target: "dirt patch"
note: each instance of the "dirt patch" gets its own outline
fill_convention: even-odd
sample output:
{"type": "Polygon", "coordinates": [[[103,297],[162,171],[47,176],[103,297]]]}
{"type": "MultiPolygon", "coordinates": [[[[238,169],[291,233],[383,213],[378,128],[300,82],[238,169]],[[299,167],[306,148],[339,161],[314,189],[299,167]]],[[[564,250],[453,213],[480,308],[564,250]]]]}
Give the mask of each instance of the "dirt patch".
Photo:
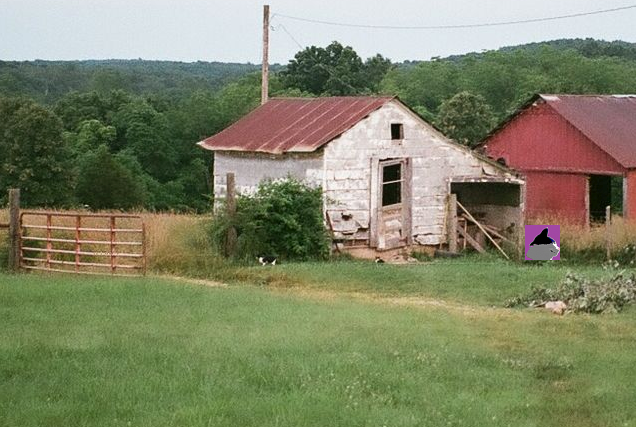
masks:
{"type": "MultiPolygon", "coordinates": [[[[330,290],[308,288],[304,286],[297,286],[293,285],[282,287],[265,287],[269,292],[281,295],[303,298],[321,301],[331,301],[347,299],[359,302],[363,302],[405,307],[436,308],[459,313],[470,316],[474,316],[487,314],[497,316],[514,316],[514,311],[509,309],[494,307],[475,306],[420,296],[390,296],[365,292],[342,292],[330,290]]],[[[165,275],[156,277],[169,280],[202,286],[221,288],[228,288],[229,284],[216,281],[165,275]]]]}
{"type": "Polygon", "coordinates": [[[221,282],[203,279],[199,279],[167,275],[158,275],[153,277],[167,280],[186,283],[202,286],[226,288],[230,285],[221,282]]]}

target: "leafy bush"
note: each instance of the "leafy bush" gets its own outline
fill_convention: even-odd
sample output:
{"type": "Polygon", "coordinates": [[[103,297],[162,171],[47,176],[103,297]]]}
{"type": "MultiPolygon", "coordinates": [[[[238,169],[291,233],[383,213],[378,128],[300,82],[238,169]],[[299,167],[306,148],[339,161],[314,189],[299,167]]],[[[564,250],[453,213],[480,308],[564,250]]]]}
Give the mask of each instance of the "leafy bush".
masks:
{"type": "Polygon", "coordinates": [[[251,259],[260,253],[274,255],[287,259],[303,260],[327,257],[329,250],[329,238],[324,226],[322,211],[322,192],[320,188],[311,187],[289,176],[286,180],[264,181],[260,184],[256,193],[252,195],[242,195],[237,198],[237,212],[235,218],[228,218],[226,214],[217,216],[212,230],[213,238],[218,245],[223,245],[228,227],[235,226],[238,235],[237,258],[251,259]]]}
{"type": "Polygon", "coordinates": [[[636,303],[636,277],[633,273],[627,276],[622,271],[615,274],[608,279],[592,280],[576,274],[568,273],[565,278],[556,288],[538,287],[533,288],[529,294],[511,299],[506,302],[506,307],[531,306],[540,306],[549,301],[562,301],[566,303],[568,312],[605,313],[619,312],[625,305],[636,303]]]}

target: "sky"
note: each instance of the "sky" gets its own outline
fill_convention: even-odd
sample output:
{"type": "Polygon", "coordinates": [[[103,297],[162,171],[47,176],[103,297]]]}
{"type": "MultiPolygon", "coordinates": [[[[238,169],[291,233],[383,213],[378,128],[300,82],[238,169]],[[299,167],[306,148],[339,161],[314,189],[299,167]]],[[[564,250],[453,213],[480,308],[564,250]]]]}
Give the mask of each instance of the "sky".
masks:
{"type": "MultiPolygon", "coordinates": [[[[636,4],[636,0],[473,0],[418,1],[414,0],[270,0],[271,25],[270,40],[270,62],[285,64],[303,47],[314,45],[323,47],[335,40],[352,47],[363,59],[379,53],[395,62],[407,60],[426,60],[434,57],[496,49],[500,47],[563,38],[591,38],[636,42],[636,8],[610,13],[537,23],[489,27],[440,30],[398,30],[342,27],[298,21],[280,15],[359,25],[413,26],[477,24],[565,15],[621,7],[636,4]]],[[[260,64],[262,56],[262,17],[264,0],[0,0],[0,60],[35,60],[132,59],[235,62],[260,64]]]]}

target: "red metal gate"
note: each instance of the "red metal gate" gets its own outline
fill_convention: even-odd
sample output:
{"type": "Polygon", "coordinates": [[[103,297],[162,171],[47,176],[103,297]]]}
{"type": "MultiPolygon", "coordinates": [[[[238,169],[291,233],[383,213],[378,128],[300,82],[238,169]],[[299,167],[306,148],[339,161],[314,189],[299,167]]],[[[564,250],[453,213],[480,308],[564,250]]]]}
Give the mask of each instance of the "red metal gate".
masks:
{"type": "Polygon", "coordinates": [[[106,274],[126,276],[145,274],[146,270],[145,237],[145,227],[142,219],[139,215],[116,214],[87,214],[29,211],[22,211],[20,217],[21,234],[20,245],[20,266],[25,269],[87,274],[106,274]]]}

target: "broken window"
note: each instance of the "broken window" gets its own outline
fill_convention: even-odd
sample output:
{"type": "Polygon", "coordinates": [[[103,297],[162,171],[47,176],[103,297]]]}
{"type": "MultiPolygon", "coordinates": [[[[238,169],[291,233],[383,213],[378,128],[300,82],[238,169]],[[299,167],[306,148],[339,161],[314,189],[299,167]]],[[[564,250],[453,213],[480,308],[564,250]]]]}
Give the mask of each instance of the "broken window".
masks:
{"type": "Polygon", "coordinates": [[[403,139],[403,125],[400,123],[392,123],[391,126],[391,139],[394,140],[399,140],[403,139]]]}
{"type": "Polygon", "coordinates": [[[395,162],[382,165],[382,206],[387,206],[401,203],[402,195],[403,171],[403,162],[395,162]]]}

